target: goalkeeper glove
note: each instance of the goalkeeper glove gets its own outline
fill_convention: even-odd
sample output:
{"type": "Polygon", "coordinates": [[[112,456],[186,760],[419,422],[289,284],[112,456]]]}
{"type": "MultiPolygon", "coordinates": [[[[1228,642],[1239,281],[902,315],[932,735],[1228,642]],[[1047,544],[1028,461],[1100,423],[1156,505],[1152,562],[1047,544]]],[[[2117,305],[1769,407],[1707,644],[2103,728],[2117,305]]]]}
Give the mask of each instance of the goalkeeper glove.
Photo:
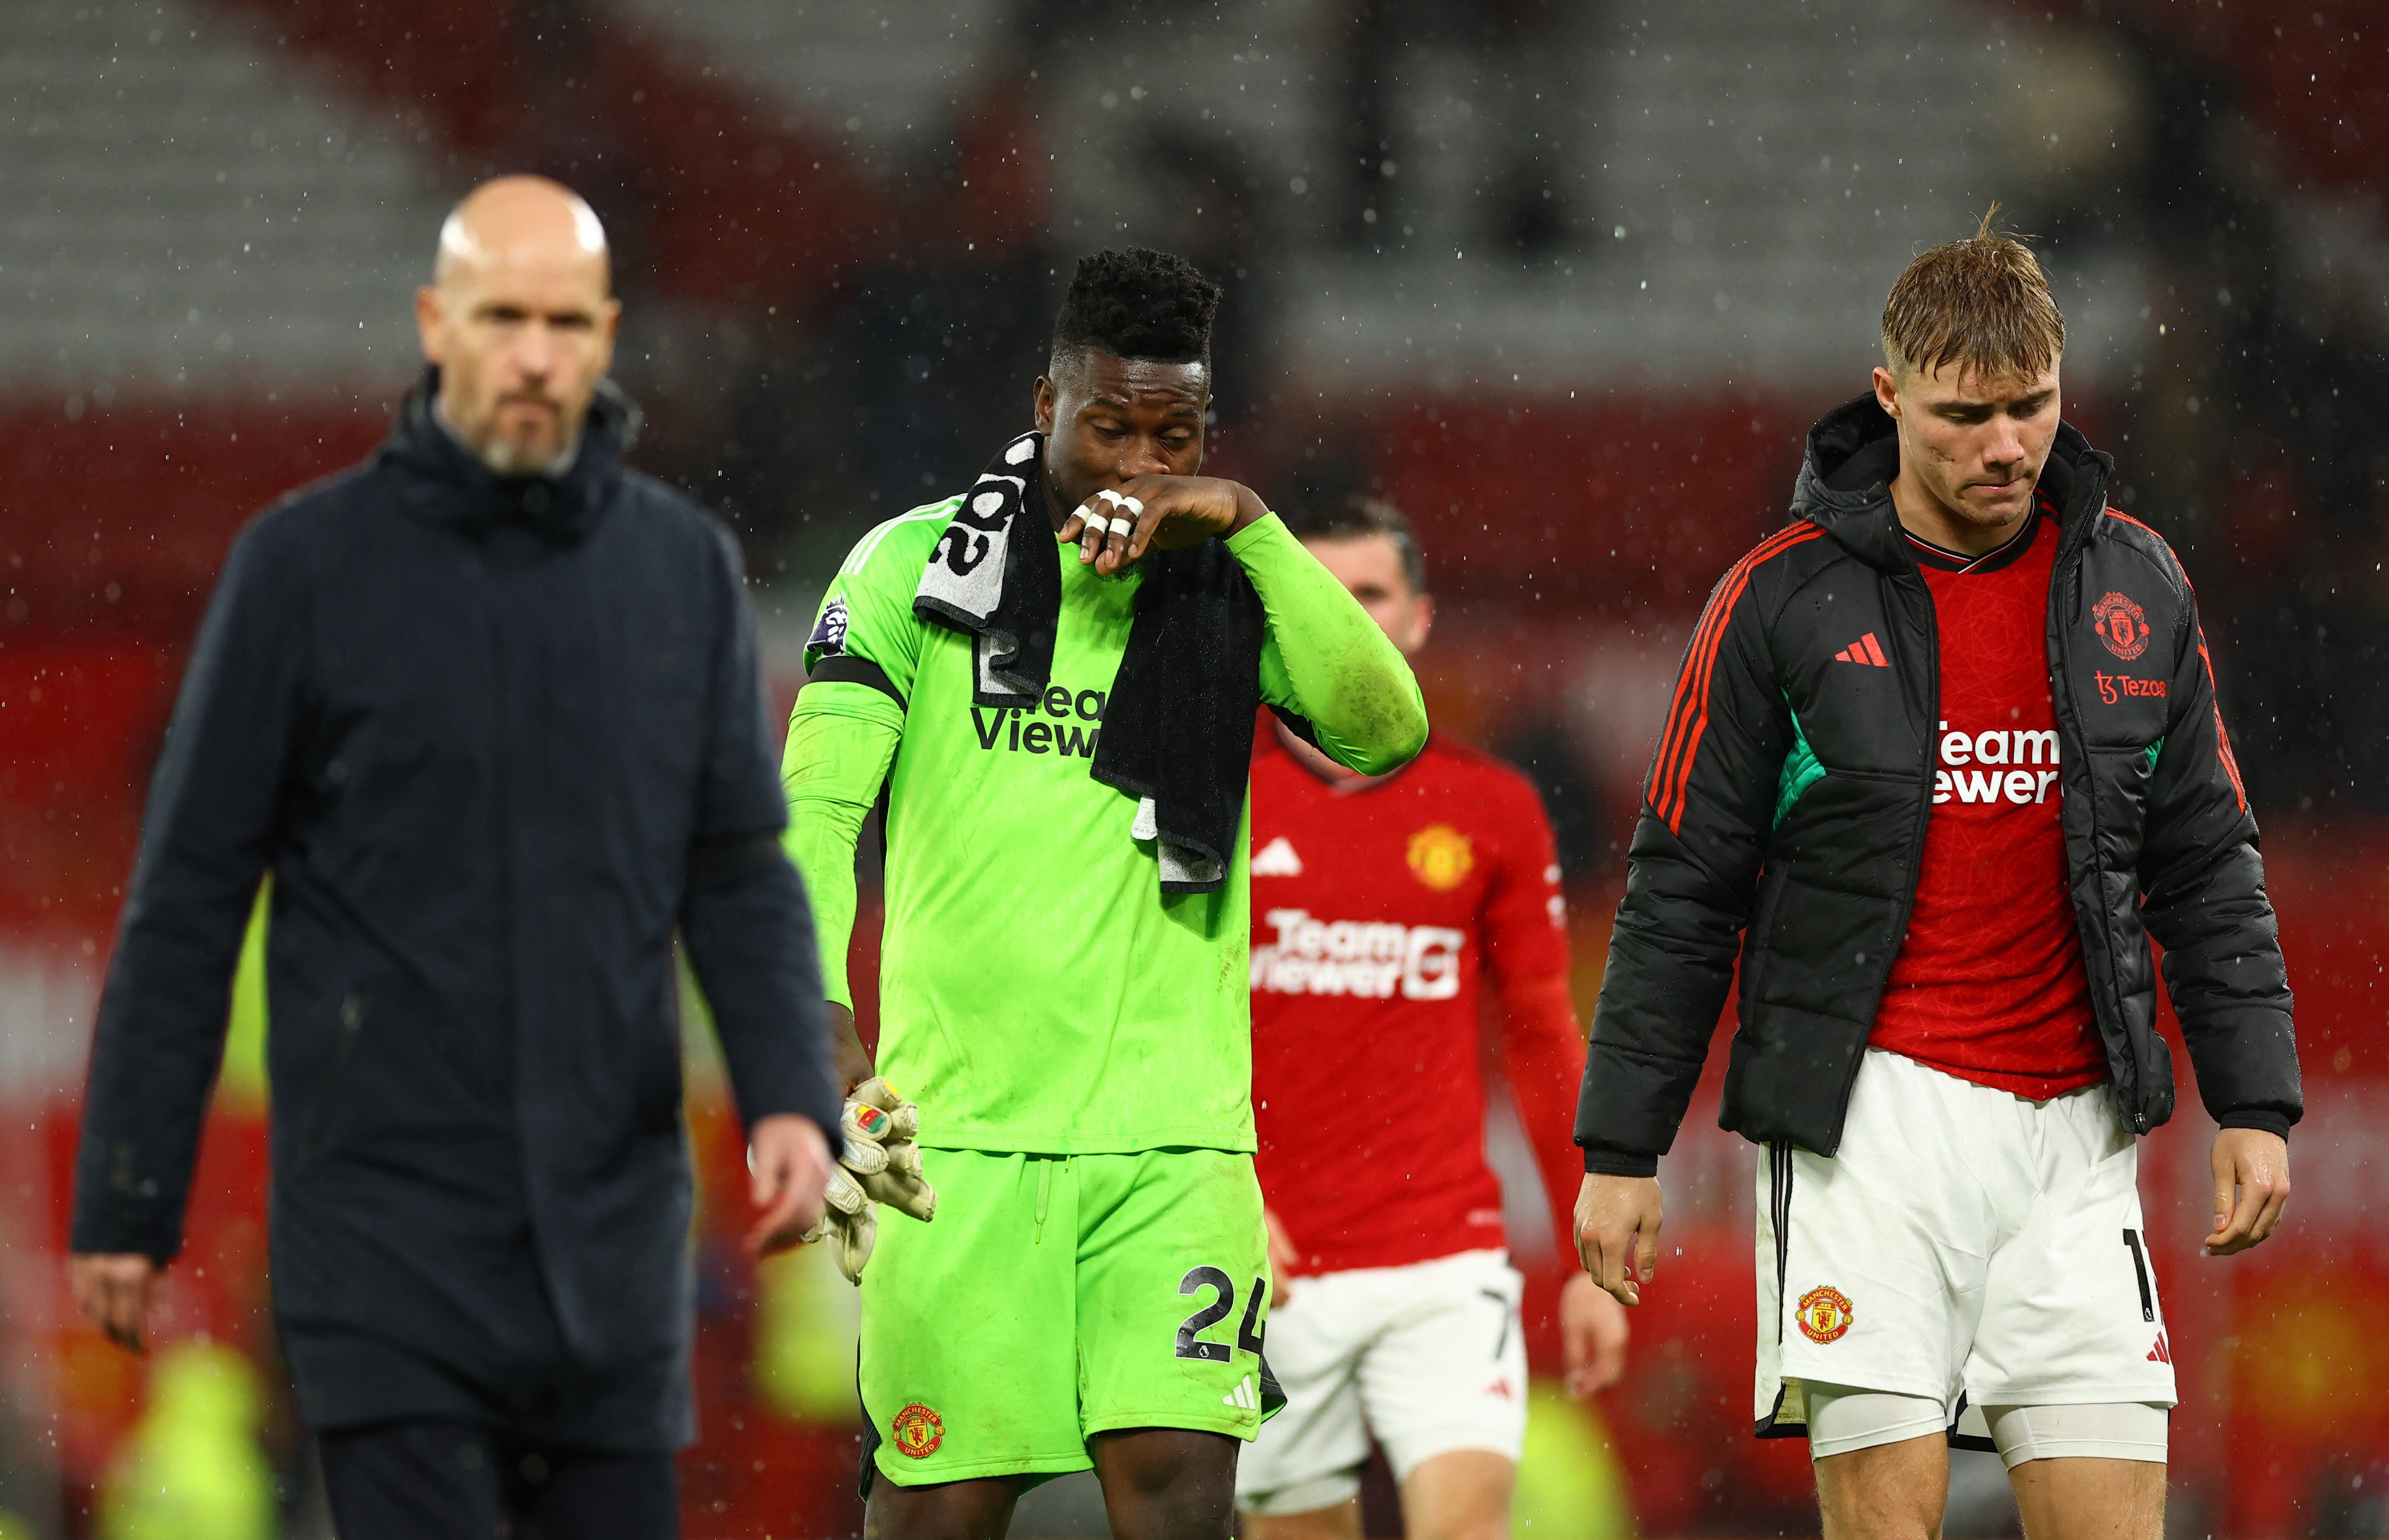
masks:
{"type": "Polygon", "coordinates": [[[884,1202],[924,1223],[933,1218],[937,1195],[926,1179],[916,1137],[919,1124],[918,1106],[901,1099],[884,1079],[875,1076],[854,1088],[845,1104],[840,1123],[845,1149],[827,1185],[822,1219],[802,1238],[807,1242],[832,1239],[838,1268],[849,1280],[857,1283],[875,1243],[877,1226],[875,1205],[884,1202]]]}

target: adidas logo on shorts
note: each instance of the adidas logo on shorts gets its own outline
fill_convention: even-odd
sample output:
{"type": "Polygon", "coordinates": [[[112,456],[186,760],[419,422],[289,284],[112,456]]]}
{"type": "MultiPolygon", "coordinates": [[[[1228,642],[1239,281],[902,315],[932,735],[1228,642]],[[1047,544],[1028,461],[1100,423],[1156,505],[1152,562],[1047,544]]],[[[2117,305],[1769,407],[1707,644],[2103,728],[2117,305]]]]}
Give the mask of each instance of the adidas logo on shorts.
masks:
{"type": "Polygon", "coordinates": [[[1254,1389],[1251,1377],[1247,1375],[1239,1380],[1233,1390],[1222,1398],[1223,1405],[1246,1410],[1258,1410],[1259,1406],[1258,1398],[1254,1389]]]}

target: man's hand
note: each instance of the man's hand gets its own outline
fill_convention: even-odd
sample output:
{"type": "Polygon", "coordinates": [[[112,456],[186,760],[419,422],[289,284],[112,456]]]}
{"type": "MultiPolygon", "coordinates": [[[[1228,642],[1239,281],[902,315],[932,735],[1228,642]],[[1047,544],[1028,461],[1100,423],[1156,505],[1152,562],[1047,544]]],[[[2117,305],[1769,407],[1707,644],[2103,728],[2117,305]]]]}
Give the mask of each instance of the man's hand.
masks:
{"type": "Polygon", "coordinates": [[[70,1257],[70,1285],[78,1308],[113,1341],[133,1354],[146,1354],[147,1319],[161,1302],[165,1279],[164,1270],[147,1255],[139,1253],[79,1253],[70,1257]]]}
{"type": "Polygon", "coordinates": [[[1655,1270],[1657,1238],[1662,1220],[1662,1194],[1655,1177],[1629,1177],[1588,1172],[1581,1186],[1575,1212],[1577,1252],[1585,1269],[1602,1288],[1625,1305],[1638,1304],[1641,1287],[1648,1283],[1655,1270]]]}
{"type": "Polygon", "coordinates": [[[1578,1272],[1565,1281],[1559,1303],[1559,1317],[1563,1339],[1565,1383],[1568,1393],[1578,1398],[1590,1397],[1616,1384],[1622,1377],[1630,1329],[1626,1309],[1587,1273],[1578,1272]]]}
{"type": "Polygon", "coordinates": [[[833,1162],[824,1135],[813,1122],[798,1114],[782,1113],[760,1119],[749,1131],[750,1200],[764,1211],[744,1239],[749,1255],[763,1256],[795,1246],[820,1219],[833,1162]]]}
{"type": "Polygon", "coordinates": [[[2229,1256],[2247,1250],[2265,1240],[2279,1225],[2291,1189],[2285,1139],[2261,1130],[2236,1128],[2217,1131],[2209,1158],[2215,1183],[2212,1233],[2202,1243],[2210,1256],[2229,1256]]]}
{"type": "Polygon", "coordinates": [[[1133,478],[1120,488],[1101,490],[1072,513],[1058,532],[1060,539],[1080,541],[1081,564],[1092,563],[1100,576],[1113,576],[1151,549],[1176,550],[1234,533],[1266,516],[1269,510],[1255,493],[1238,483],[1216,478],[1150,475],[1133,478]]]}
{"type": "Polygon", "coordinates": [[[1273,1211],[1264,1209],[1264,1217],[1267,1238],[1267,1254],[1271,1282],[1270,1303],[1272,1308],[1284,1303],[1290,1296],[1293,1286],[1293,1275],[1299,1263],[1299,1253],[1273,1211]]]}

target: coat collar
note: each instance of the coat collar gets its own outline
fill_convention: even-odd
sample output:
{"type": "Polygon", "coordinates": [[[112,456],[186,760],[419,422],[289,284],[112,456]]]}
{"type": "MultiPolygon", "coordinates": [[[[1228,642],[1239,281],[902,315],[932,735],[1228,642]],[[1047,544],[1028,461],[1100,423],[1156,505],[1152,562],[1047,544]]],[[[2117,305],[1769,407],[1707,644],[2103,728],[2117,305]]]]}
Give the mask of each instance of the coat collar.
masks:
{"type": "MultiPolygon", "coordinates": [[[[1793,498],[1793,515],[1818,524],[1852,555],[1883,571],[1911,570],[1915,564],[1894,510],[1888,484],[1898,472],[1896,425],[1870,392],[1832,410],[1810,430],[1793,498]]],[[[2057,506],[2061,534],[2060,558],[2098,535],[2113,466],[2112,456],[2092,448],[2078,429],[2062,421],[2040,482],[2057,506]]]]}
{"type": "Polygon", "coordinates": [[[620,458],[634,440],[640,422],[639,409],[611,380],[601,381],[587,415],[572,463],[556,475],[500,476],[480,463],[440,423],[433,410],[441,381],[439,366],[430,365],[402,404],[390,433],[377,453],[377,461],[402,477],[411,513],[479,539],[504,524],[516,524],[559,544],[575,544],[588,536],[605,509],[607,491],[620,475],[620,458]]]}

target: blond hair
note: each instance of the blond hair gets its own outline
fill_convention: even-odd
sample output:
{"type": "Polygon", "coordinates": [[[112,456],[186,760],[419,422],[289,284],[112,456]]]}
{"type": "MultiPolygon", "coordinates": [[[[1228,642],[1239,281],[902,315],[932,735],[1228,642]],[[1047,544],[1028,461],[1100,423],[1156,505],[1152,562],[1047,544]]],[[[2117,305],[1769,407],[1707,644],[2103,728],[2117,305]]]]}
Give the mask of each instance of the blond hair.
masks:
{"type": "Polygon", "coordinates": [[[2037,258],[2020,238],[1995,231],[1993,222],[2000,206],[1994,202],[1974,237],[1939,245],[1914,259],[1892,288],[1882,316],[1881,334],[1886,359],[1896,376],[1915,368],[1931,374],[1952,363],[1981,379],[2036,380],[2051,368],[2063,352],[2064,324],[2037,258]]]}

